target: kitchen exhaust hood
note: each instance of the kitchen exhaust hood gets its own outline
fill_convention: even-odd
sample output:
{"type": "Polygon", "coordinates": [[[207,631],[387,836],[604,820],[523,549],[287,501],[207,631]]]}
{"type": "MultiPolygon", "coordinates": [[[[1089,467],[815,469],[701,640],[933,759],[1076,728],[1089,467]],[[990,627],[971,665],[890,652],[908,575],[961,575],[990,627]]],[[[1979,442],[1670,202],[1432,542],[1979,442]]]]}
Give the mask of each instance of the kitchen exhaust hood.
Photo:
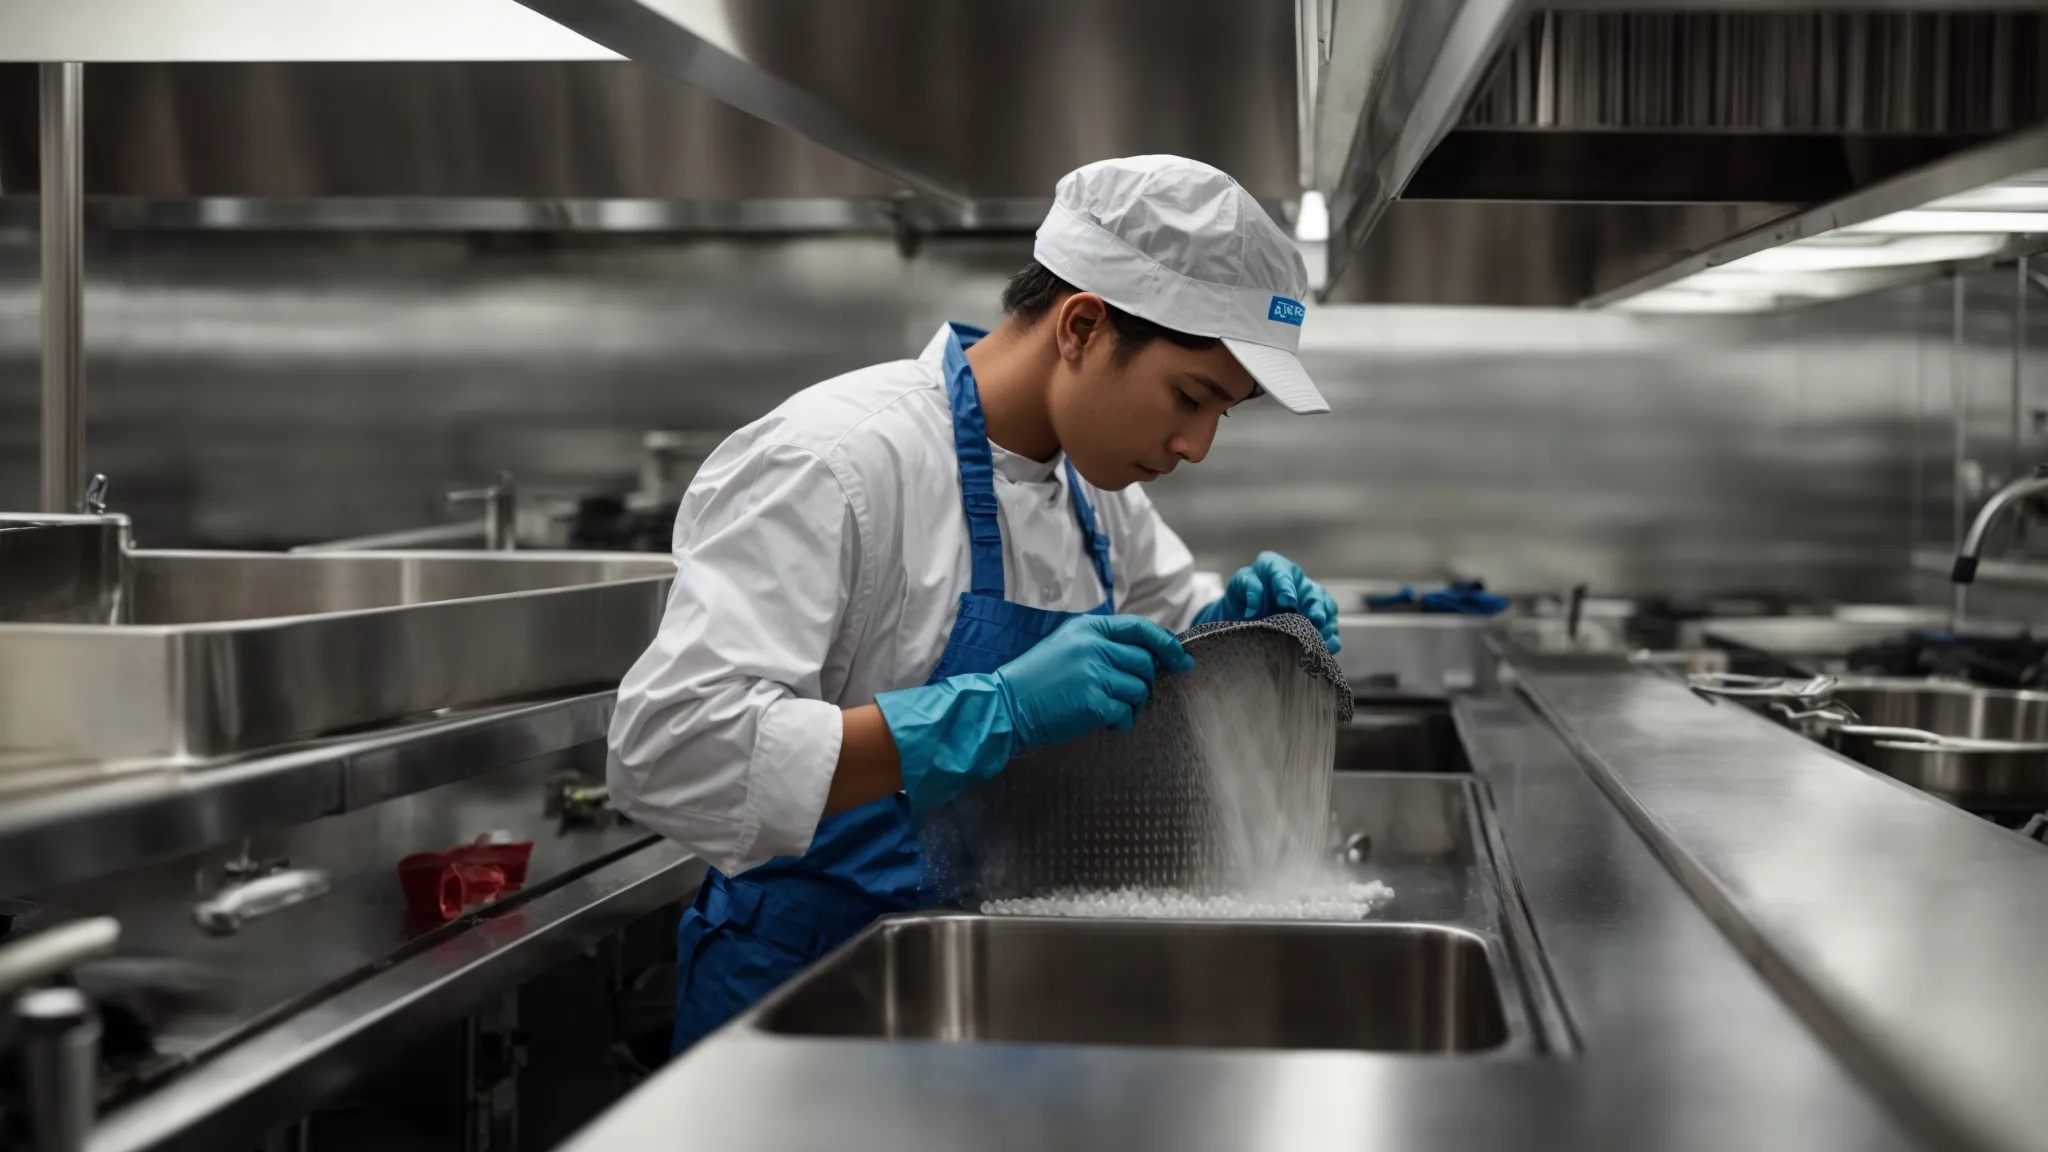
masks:
{"type": "Polygon", "coordinates": [[[712,231],[1029,230],[1065,171],[1103,155],[1172,151],[1212,161],[1284,213],[1312,189],[1328,207],[1326,301],[1640,307],[1697,299],[1729,266],[1794,239],[1806,250],[1737,266],[1816,263],[1831,246],[1842,268],[1770,267],[1779,280],[1750,301],[1808,299],[1830,272],[1829,292],[1897,281],[1962,259],[1983,260],[2026,246],[1950,230],[1945,240],[1895,236],[1915,219],[1891,216],[2048,166],[2024,133],[2048,121],[2048,12],[1995,0],[1904,9],[1896,2],[1797,12],[1761,0],[1716,5],[1576,0],[1555,9],[1519,0],[445,0],[430,17],[399,0],[69,0],[61,5],[0,5],[0,221],[30,216],[37,174],[34,60],[86,60],[84,152],[87,219],[105,226],[712,231]],[[1869,226],[1833,240],[1813,240],[1843,223],[1869,226]]]}
{"type": "MultiPolygon", "coordinates": [[[[1560,306],[1608,304],[1784,241],[1811,235],[1867,203],[1893,211],[2045,165],[2018,134],[2048,118],[2048,17],[2039,11],[1778,11],[1774,5],[1720,5],[1716,11],[1648,11],[1676,5],[1587,5],[1625,11],[1529,10],[1480,0],[1404,5],[1401,19],[1347,42],[1349,4],[1338,0],[1323,34],[1329,59],[1318,80],[1316,181],[1331,203],[1328,300],[1560,306]],[[1327,161],[1342,124],[1356,124],[1342,165],[1327,161]],[[1359,109],[1333,102],[1340,92],[1371,91],[1359,109]],[[1900,202],[1903,187],[1930,191],[1920,201],[1900,202]]],[[[1979,259],[2013,247],[1951,238],[1920,249],[1892,243],[1885,271],[1848,267],[1838,287],[1895,283],[1907,267],[1940,269],[1965,250],[1979,259]]]]}
{"type": "MultiPolygon", "coordinates": [[[[0,5],[0,54],[14,60],[84,58],[87,218],[105,224],[248,227],[520,227],[769,230],[888,226],[1026,230],[1036,226],[1060,174],[1102,156],[1168,150],[1216,163],[1276,207],[1299,195],[1293,8],[1263,0],[791,0],[535,3],[564,27],[511,0],[460,0],[495,19],[465,39],[439,21],[421,35],[452,58],[431,60],[402,38],[339,35],[328,51],[296,38],[266,0],[74,0],[38,16],[0,5]],[[148,40],[111,18],[125,11],[162,33],[163,54],[147,57],[148,40]],[[226,22],[211,39],[172,18],[226,22]],[[551,46],[530,25],[561,33],[551,46]],[[552,49],[567,59],[522,57],[552,49]]],[[[34,64],[0,64],[0,193],[33,195],[37,169],[34,64]]],[[[393,18],[393,0],[364,0],[364,19],[393,18]]],[[[331,16],[336,0],[303,0],[331,16]]]]}

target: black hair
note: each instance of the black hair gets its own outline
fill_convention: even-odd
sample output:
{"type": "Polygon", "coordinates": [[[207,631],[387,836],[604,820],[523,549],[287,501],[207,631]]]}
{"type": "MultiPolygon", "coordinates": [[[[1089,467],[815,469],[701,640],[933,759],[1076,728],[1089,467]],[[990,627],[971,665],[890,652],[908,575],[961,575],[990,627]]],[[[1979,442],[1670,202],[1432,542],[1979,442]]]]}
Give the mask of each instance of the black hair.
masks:
{"type": "MultiPolygon", "coordinates": [[[[1034,260],[1011,277],[1002,294],[1003,312],[1029,325],[1034,324],[1050,312],[1062,297],[1076,293],[1076,289],[1034,260]]],[[[1195,351],[1206,351],[1220,345],[1219,337],[1193,335],[1170,329],[1105,303],[1108,318],[1117,340],[1116,357],[1119,362],[1126,362],[1147,344],[1156,339],[1164,339],[1180,347],[1195,351]]]]}

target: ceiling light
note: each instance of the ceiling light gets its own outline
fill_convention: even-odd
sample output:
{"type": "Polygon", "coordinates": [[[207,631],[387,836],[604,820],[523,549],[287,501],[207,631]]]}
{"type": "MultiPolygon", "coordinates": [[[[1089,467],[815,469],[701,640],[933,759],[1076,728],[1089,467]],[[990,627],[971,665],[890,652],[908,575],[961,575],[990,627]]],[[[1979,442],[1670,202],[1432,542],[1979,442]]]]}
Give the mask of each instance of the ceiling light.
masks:
{"type": "Polygon", "coordinates": [[[1304,243],[1322,243],[1328,240],[1329,220],[1325,198],[1319,191],[1310,190],[1304,192],[1298,206],[1295,234],[1296,241],[1304,243]]]}
{"type": "Polygon", "coordinates": [[[1612,304],[1613,310],[1649,314],[1757,313],[1773,310],[1783,305],[1784,300],[1774,294],[1693,290],[1682,282],[1651,290],[1612,304]]]}
{"type": "Polygon", "coordinates": [[[2034,171],[1982,187],[1933,201],[1924,206],[1928,209],[1974,211],[2048,212],[2048,171],[2034,171]]]}
{"type": "Polygon", "coordinates": [[[1609,307],[1638,312],[1752,312],[1851,296],[1937,274],[1947,265],[2005,256],[2034,242],[2015,243],[2014,236],[2048,236],[2048,169],[2038,169],[1887,215],[1837,227],[1806,239],[1748,254],[1632,297],[1612,302],[1609,307]]]}
{"type": "Polygon", "coordinates": [[[1764,272],[1793,272],[1905,266],[1967,260],[1991,256],[2007,245],[2004,233],[1978,234],[1896,235],[1885,233],[1848,233],[1838,232],[1758,252],[1720,266],[1729,269],[1764,272]]]}
{"type": "Polygon", "coordinates": [[[2048,211],[2007,211],[1919,209],[1903,211],[1861,223],[1844,226],[1839,232],[1872,234],[1999,233],[2048,233],[2048,211]]]}

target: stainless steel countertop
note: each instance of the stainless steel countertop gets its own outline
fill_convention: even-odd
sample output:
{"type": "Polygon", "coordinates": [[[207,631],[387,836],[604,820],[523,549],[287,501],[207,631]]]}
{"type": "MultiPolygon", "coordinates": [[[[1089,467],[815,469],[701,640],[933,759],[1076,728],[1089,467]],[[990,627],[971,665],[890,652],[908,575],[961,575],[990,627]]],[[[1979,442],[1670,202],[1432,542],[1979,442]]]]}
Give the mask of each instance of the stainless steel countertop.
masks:
{"type": "Polygon", "coordinates": [[[297,1117],[410,1041],[473,1010],[492,996],[563,961],[651,912],[688,899],[703,875],[703,864],[677,846],[642,834],[640,846],[525,902],[485,914],[422,952],[412,954],[229,1047],[170,1083],[103,1116],[90,1138],[90,1152],[167,1152],[255,1145],[266,1131],[297,1117]]]}
{"type": "MultiPolygon", "coordinates": [[[[409,916],[395,866],[405,855],[468,843],[477,835],[499,829],[533,845],[522,898],[530,899],[568,879],[659,840],[652,832],[624,822],[568,827],[542,810],[547,778],[573,769],[566,757],[541,757],[506,769],[345,814],[250,838],[253,858],[320,870],[331,879],[328,893],[253,921],[228,936],[205,932],[192,922],[196,892],[220,887],[225,865],[241,851],[240,842],[221,845],[169,861],[33,892],[37,921],[105,914],[122,924],[121,943],[100,963],[120,975],[124,965],[155,966],[174,975],[187,991],[147,1014],[154,1049],[180,1066],[202,1061],[354,979],[443,941],[461,929],[409,916]]],[[[100,990],[88,963],[77,976],[89,993],[100,990]]]]}
{"type": "Polygon", "coordinates": [[[2048,849],[1836,755],[1733,703],[1709,704],[1672,680],[1611,672],[1535,671],[1524,674],[1524,687],[1572,741],[1600,781],[1700,901],[1808,1020],[1871,1083],[1930,1128],[1964,1134],[1971,1145],[2006,1150],[2048,1145],[2048,1092],[2043,1092],[2038,1058],[2048,1027],[2048,849]]]}
{"type": "Polygon", "coordinates": [[[717,1033],[593,1124],[567,1146],[575,1152],[669,1146],[681,1131],[706,1147],[749,1149],[892,1148],[1220,1149],[1232,1152],[1284,1148],[1703,1148],[1896,1149],[1943,1142],[1947,1135],[1887,1109],[1766,982],[1664,866],[1552,730],[1520,698],[1502,694],[1459,702],[1456,713],[1476,772],[1492,790],[1502,835],[1578,1045],[1574,1056],[1454,1057],[995,1044],[969,1045],[800,1038],[732,1027],[717,1033]]]}

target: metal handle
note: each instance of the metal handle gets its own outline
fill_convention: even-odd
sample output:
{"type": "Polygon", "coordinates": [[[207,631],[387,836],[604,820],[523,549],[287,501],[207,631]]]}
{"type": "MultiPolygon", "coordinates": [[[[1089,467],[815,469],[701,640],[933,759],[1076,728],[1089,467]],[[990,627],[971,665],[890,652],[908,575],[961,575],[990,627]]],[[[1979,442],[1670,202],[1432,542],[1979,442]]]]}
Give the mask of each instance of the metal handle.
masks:
{"type": "Polygon", "coordinates": [[[20,989],[48,979],[91,957],[110,950],[118,940],[120,932],[119,922],[110,917],[95,917],[52,927],[0,948],[0,996],[6,996],[20,989]]]}
{"type": "Polygon", "coordinates": [[[293,869],[279,872],[227,888],[194,906],[193,919],[198,926],[211,934],[226,935],[235,933],[246,923],[325,894],[332,886],[326,871],[314,869],[293,869]]]}
{"type": "Polygon", "coordinates": [[[1775,702],[1769,706],[1784,719],[1796,722],[1811,721],[1844,728],[1858,724],[1861,718],[1848,706],[1838,701],[1829,700],[1812,707],[1797,709],[1782,702],[1775,702]]]}
{"type": "Polygon", "coordinates": [[[95,473],[88,481],[81,504],[81,512],[92,515],[103,515],[107,509],[108,478],[103,474],[95,473]]]}
{"type": "Polygon", "coordinates": [[[1794,711],[1781,703],[1772,705],[1773,710],[1791,721],[1815,721],[1826,732],[1878,741],[1889,746],[1907,746],[1939,751],[1992,752],[2048,752],[2048,743],[1990,739],[1949,735],[1916,728],[1863,724],[1852,709],[1833,700],[1820,706],[1806,711],[1794,711]]]}
{"type": "Polygon", "coordinates": [[[1837,684],[1835,677],[1817,675],[1805,680],[1724,673],[1694,673],[1687,678],[1688,687],[1702,696],[1801,702],[1811,707],[1828,703],[1837,684]]]}

